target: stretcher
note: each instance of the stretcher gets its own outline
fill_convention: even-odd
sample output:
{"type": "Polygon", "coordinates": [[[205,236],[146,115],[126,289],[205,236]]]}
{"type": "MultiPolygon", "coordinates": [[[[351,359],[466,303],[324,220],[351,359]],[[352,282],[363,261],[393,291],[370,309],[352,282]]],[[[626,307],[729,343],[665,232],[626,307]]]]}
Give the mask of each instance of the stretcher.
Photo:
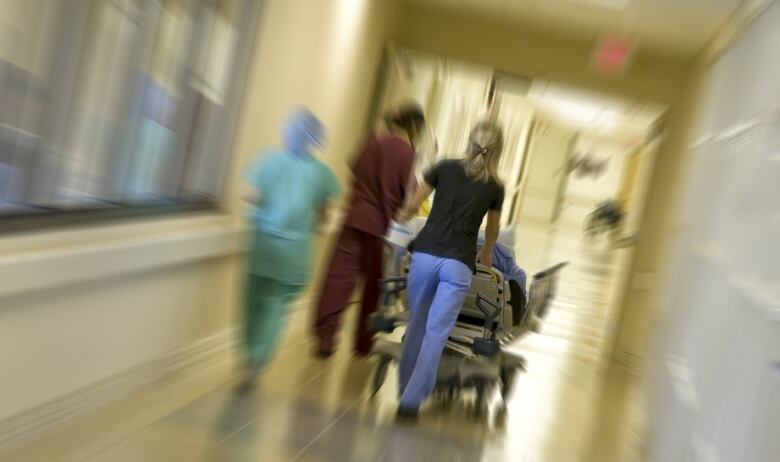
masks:
{"type": "MultiPolygon", "coordinates": [[[[509,397],[517,372],[525,370],[526,360],[522,355],[508,351],[507,347],[530,332],[539,332],[554,297],[560,271],[569,264],[564,261],[534,275],[526,298],[522,289],[506,280],[498,269],[478,266],[455,326],[447,341],[439,368],[434,396],[456,398],[467,389],[476,391],[476,408],[482,408],[488,395],[497,388],[505,401],[509,397]]],[[[371,390],[375,395],[384,384],[390,364],[400,361],[402,342],[392,338],[391,334],[408,323],[409,316],[406,301],[406,274],[408,270],[408,257],[394,244],[388,243],[388,277],[380,281],[381,298],[379,310],[371,317],[371,327],[378,335],[372,351],[376,362],[371,390]]]]}

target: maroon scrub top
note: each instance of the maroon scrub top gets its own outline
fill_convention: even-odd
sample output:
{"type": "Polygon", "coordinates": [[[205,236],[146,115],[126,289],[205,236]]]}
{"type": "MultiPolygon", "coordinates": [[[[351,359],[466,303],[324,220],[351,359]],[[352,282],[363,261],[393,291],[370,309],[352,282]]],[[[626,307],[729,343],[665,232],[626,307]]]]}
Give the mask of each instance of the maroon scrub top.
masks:
{"type": "Polygon", "coordinates": [[[409,179],[413,167],[415,152],[409,143],[402,138],[391,134],[377,136],[373,134],[367,137],[351,167],[354,176],[353,191],[344,226],[359,230],[378,237],[384,236],[391,220],[402,206],[410,184],[409,179]]]}

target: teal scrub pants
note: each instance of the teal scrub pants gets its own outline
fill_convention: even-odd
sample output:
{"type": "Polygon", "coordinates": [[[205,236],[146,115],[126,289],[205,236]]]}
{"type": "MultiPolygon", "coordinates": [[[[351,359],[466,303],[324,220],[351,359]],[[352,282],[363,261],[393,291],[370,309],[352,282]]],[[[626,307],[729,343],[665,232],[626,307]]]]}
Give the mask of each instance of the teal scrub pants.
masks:
{"type": "Polygon", "coordinates": [[[301,284],[291,284],[255,274],[250,274],[248,282],[245,319],[245,351],[247,358],[252,364],[260,369],[264,369],[272,359],[283,333],[290,304],[301,292],[305,286],[301,284]]]}

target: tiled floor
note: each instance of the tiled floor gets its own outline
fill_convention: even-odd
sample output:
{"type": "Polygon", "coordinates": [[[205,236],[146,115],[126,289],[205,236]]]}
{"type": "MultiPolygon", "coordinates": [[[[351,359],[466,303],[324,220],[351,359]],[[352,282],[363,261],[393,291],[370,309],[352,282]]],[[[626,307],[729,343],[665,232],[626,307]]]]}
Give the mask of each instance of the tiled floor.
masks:
{"type": "Polygon", "coordinates": [[[378,396],[371,400],[366,392],[372,369],[371,361],[352,358],[342,350],[326,362],[311,358],[303,312],[294,316],[282,351],[254,394],[239,396],[233,393],[228,365],[217,365],[192,377],[171,380],[106,409],[2,460],[15,461],[485,461],[602,461],[640,461],[636,389],[630,376],[605,360],[610,320],[615,319],[609,302],[620,251],[608,251],[602,243],[584,243],[575,229],[552,231],[542,227],[530,227],[520,231],[520,262],[532,273],[561,260],[571,260],[571,266],[564,271],[558,295],[541,334],[532,334],[513,347],[528,358],[528,372],[520,376],[504,413],[495,405],[490,412],[477,416],[466,402],[427,408],[416,426],[400,426],[393,422],[395,383],[389,379],[378,396]]]}

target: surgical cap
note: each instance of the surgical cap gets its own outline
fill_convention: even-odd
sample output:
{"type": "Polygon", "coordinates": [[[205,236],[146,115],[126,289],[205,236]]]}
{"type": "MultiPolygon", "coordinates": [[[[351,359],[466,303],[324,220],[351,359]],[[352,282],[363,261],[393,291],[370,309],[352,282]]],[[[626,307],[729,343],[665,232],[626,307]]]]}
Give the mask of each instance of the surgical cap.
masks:
{"type": "Polygon", "coordinates": [[[286,149],[295,154],[308,154],[311,147],[322,147],[324,143],[324,129],[318,118],[310,111],[304,108],[295,108],[286,121],[282,131],[283,139],[286,149]]]}

